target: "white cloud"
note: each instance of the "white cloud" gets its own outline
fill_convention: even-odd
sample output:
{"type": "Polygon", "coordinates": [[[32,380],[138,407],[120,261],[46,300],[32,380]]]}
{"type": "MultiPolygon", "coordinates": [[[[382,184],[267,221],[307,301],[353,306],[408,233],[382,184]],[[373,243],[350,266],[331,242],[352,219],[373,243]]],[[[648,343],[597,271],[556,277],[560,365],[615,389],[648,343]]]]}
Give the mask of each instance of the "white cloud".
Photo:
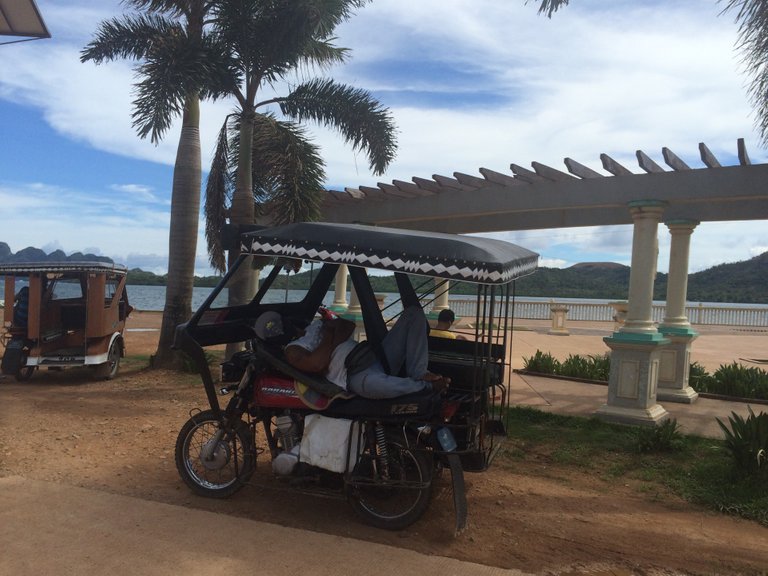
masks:
{"type": "MultiPolygon", "coordinates": [[[[477,175],[480,166],[509,174],[509,163],[527,166],[534,160],[562,170],[565,156],[604,173],[598,157],[604,152],[638,173],[634,152],[641,148],[662,166],[661,148],[666,145],[694,167],[701,167],[697,146],[703,140],[720,159],[735,157],[737,138],[745,136],[753,163],[766,162],[768,155],[761,149],[734,47],[737,32],[730,16],[718,17],[718,4],[686,0],[670,3],[607,2],[603,0],[579,0],[549,19],[537,15],[535,3],[482,0],[390,0],[369,4],[339,30],[339,45],[353,49],[349,63],[332,71],[335,79],[373,90],[385,105],[390,105],[399,130],[399,154],[384,177],[370,176],[364,154],[353,153],[334,132],[313,128],[328,164],[329,184],[342,187],[460,172],[477,175]]],[[[102,19],[121,13],[124,7],[114,0],[38,0],[54,39],[5,48],[0,63],[0,98],[36,107],[56,131],[85,146],[117,155],[171,165],[175,158],[179,127],[174,127],[158,147],[137,137],[130,121],[133,75],[130,63],[80,64],[78,55],[102,19]]],[[[167,251],[168,213],[159,184],[138,179],[103,190],[82,191],[56,185],[21,183],[0,185],[0,205],[16,214],[35,213],[35,227],[22,223],[3,239],[13,247],[58,242],[71,251],[96,244],[111,257],[159,262],[167,251]]],[[[631,226],[509,233],[501,235],[541,253],[543,261],[570,265],[591,257],[628,263],[631,253],[631,226]]],[[[764,222],[703,224],[694,233],[691,249],[692,271],[722,262],[748,258],[768,247],[764,222]]],[[[201,110],[201,144],[206,167],[218,132],[232,102],[204,103],[201,110]]],[[[666,269],[668,241],[661,227],[659,271],[666,269]]],[[[204,263],[205,243],[198,241],[200,260],[204,263]]]]}
{"type": "Polygon", "coordinates": [[[151,185],[149,186],[138,184],[115,184],[109,187],[114,191],[126,194],[128,197],[148,202],[158,202],[158,198],[153,194],[151,185]]]}

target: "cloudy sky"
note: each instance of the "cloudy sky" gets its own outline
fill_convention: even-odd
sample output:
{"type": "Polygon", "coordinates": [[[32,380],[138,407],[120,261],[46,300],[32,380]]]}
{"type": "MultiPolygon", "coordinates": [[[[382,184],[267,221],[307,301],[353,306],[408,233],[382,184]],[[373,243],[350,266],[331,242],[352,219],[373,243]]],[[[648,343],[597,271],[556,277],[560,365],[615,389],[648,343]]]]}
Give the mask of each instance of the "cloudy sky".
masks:
{"type": "MultiPolygon", "coordinates": [[[[704,141],[724,165],[736,164],[736,139],[744,137],[753,163],[767,161],[754,125],[732,17],[718,15],[722,6],[713,0],[642,1],[575,0],[551,19],[537,15],[537,4],[517,0],[376,0],[338,30],[338,45],[353,49],[351,61],[330,73],[337,80],[370,90],[393,114],[400,132],[398,157],[383,177],[369,175],[365,157],[350,150],[332,132],[312,130],[328,162],[328,187],[336,189],[457,172],[479,175],[480,166],[508,174],[510,162],[528,167],[533,160],[561,169],[566,156],[603,173],[598,155],[605,152],[639,174],[634,151],[641,149],[663,166],[661,148],[667,146],[694,168],[702,167],[697,144],[704,141]]],[[[102,20],[122,13],[119,2],[107,0],[36,0],[53,39],[0,45],[0,237],[14,252],[28,246],[105,254],[122,263],[161,273],[166,270],[171,178],[178,132],[174,129],[158,147],[137,137],[130,124],[133,74],[129,63],[80,64],[79,53],[102,20]]],[[[630,262],[631,226],[513,232],[495,234],[542,253],[542,265],[562,267],[585,261],[630,262]]],[[[765,221],[701,224],[693,235],[690,268],[695,272],[720,263],[744,260],[768,250],[768,227],[765,221]]],[[[204,170],[219,127],[233,103],[203,104],[201,124],[204,170]]],[[[669,235],[661,226],[659,271],[667,270],[669,235]]],[[[198,273],[208,273],[202,227],[198,250],[198,273]]]]}

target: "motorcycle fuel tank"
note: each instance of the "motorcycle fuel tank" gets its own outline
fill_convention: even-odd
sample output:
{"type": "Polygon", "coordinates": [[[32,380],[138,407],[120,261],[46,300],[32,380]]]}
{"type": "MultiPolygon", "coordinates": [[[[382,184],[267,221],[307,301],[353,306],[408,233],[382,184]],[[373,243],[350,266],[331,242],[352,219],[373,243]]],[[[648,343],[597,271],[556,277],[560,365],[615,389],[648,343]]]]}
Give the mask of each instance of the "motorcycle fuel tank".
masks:
{"type": "Polygon", "coordinates": [[[254,387],[254,402],[260,406],[280,408],[293,408],[300,409],[306,407],[297,393],[295,387],[293,379],[288,377],[265,374],[260,376],[254,387]]]}

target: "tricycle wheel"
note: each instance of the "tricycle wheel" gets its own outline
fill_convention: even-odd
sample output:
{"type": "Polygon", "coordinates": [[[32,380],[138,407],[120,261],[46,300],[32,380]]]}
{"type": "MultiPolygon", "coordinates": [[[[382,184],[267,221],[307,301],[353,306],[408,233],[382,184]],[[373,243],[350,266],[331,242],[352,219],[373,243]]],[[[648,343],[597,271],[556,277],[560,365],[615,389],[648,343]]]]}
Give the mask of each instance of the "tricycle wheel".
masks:
{"type": "Polygon", "coordinates": [[[14,376],[17,381],[22,382],[30,380],[37,366],[21,366],[18,370],[14,376]]]}
{"type": "Polygon", "coordinates": [[[107,361],[104,363],[96,366],[95,373],[96,378],[102,380],[109,380],[114,379],[118,372],[121,355],[121,346],[119,337],[115,339],[111,344],[108,352],[107,361]]]}
{"type": "Polygon", "coordinates": [[[416,522],[423,514],[429,506],[432,488],[431,467],[430,459],[424,451],[415,450],[404,445],[402,441],[394,439],[386,439],[386,461],[369,449],[363,453],[350,481],[348,494],[350,502],[357,514],[367,523],[379,528],[394,530],[400,530],[416,522]]]}
{"type": "Polygon", "coordinates": [[[207,497],[224,498],[234,493],[247,483],[255,469],[255,453],[249,427],[240,419],[230,431],[224,431],[212,410],[206,410],[191,417],[182,428],[177,439],[175,451],[176,466],[182,479],[196,494],[207,497]]]}

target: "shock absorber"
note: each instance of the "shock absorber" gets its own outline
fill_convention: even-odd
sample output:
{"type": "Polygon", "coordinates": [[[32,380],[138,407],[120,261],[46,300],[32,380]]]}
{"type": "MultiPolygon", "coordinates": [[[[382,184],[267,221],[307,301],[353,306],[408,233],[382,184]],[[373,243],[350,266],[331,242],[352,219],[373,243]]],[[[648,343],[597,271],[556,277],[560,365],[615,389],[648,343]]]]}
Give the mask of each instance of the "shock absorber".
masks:
{"type": "Polygon", "coordinates": [[[389,479],[389,472],[388,465],[389,461],[388,454],[388,449],[386,440],[385,429],[381,422],[376,422],[375,427],[375,433],[379,464],[380,474],[383,479],[389,479]]]}

